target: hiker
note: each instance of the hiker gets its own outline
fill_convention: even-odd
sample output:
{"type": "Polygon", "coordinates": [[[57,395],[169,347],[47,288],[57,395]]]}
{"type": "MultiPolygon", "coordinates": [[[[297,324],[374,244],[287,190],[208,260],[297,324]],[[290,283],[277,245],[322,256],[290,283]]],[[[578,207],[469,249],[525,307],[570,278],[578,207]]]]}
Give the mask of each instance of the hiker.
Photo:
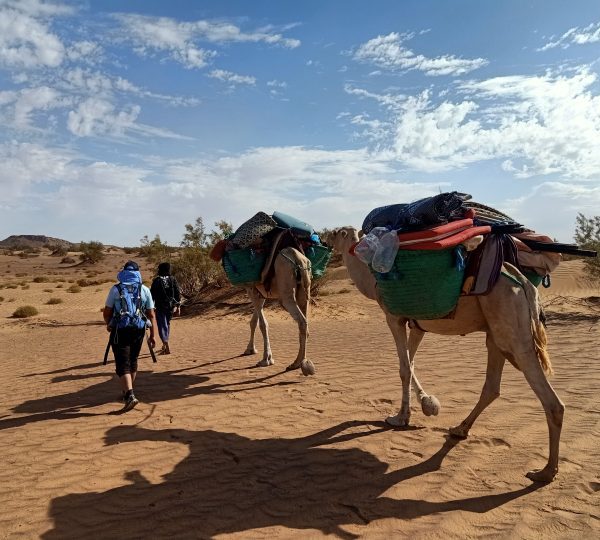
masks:
{"type": "Polygon", "coordinates": [[[169,340],[170,328],[170,322],[173,315],[180,315],[180,310],[181,298],[179,286],[174,276],[170,275],[171,269],[170,263],[163,262],[158,265],[158,274],[153,281],[151,287],[151,291],[156,307],[156,315],[158,331],[159,336],[162,342],[162,348],[158,354],[170,354],[169,340]]]}
{"type": "Polygon", "coordinates": [[[148,344],[151,349],[155,347],[155,332],[156,326],[154,308],[154,304],[150,290],[143,284],[138,264],[133,261],[128,261],[117,275],[118,283],[111,287],[107,297],[103,314],[107,329],[111,334],[110,341],[115,359],[117,377],[119,377],[122,390],[122,398],[125,403],[123,411],[127,411],[135,407],[139,401],[134,395],[133,388],[137,372],[137,361],[144,339],[147,326],[150,330],[148,344]]]}

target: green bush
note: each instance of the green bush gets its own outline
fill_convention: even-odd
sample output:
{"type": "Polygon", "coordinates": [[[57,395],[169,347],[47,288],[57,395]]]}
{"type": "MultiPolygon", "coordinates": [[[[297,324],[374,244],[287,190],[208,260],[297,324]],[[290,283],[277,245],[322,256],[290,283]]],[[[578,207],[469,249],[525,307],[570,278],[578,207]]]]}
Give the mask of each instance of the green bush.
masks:
{"type": "Polygon", "coordinates": [[[79,257],[82,262],[88,262],[94,264],[100,262],[104,257],[103,251],[104,247],[101,242],[93,241],[88,242],[81,242],[79,248],[80,253],[79,257]]]}
{"type": "Polygon", "coordinates": [[[63,303],[63,299],[55,297],[53,297],[47,300],[46,304],[51,305],[53,305],[63,303]]]}
{"type": "Polygon", "coordinates": [[[16,309],[13,313],[13,317],[18,318],[25,318],[37,315],[39,313],[37,309],[32,306],[28,305],[26,306],[22,306],[16,309]]]}
{"type": "MultiPolygon", "coordinates": [[[[596,251],[600,252],[600,216],[596,216],[591,218],[586,218],[583,214],[579,213],[576,219],[576,229],[574,238],[577,244],[584,249],[596,251]]],[[[584,258],[584,267],[588,275],[592,280],[600,281],[600,258],[597,257],[593,258],[584,258]]]]}

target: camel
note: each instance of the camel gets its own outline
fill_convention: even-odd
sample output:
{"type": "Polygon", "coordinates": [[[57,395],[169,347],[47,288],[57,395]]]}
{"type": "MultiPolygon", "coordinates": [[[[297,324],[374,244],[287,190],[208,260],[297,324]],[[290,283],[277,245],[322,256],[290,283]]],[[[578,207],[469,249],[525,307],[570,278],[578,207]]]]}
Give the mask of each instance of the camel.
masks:
{"type": "Polygon", "coordinates": [[[279,299],[280,303],[298,324],[300,345],[296,360],[286,368],[286,372],[300,368],[303,374],[307,376],[315,373],[314,363],[306,358],[306,345],[308,334],[308,312],[310,299],[311,279],[311,264],[308,258],[292,247],[286,247],[275,256],[274,267],[274,276],[272,280],[270,290],[266,290],[262,283],[255,283],[245,287],[247,293],[253,305],[253,313],[250,323],[250,340],[243,355],[252,355],[257,353],[254,340],[257,322],[263,336],[263,358],[255,366],[260,367],[266,367],[274,364],[268,332],[268,324],[263,310],[266,299],[279,299]]]}
{"type": "MultiPolygon", "coordinates": [[[[446,335],[461,335],[480,331],[486,333],[486,345],[488,350],[486,379],[479,399],[472,411],[458,426],[450,428],[450,435],[460,439],[465,439],[478,416],[500,395],[501,376],[506,359],[524,374],[527,381],[543,406],[546,415],[549,434],[549,456],[547,464],[541,469],[528,472],[526,476],[533,481],[548,482],[553,480],[558,471],[559,444],[565,407],[546,378],[546,373],[552,374],[551,363],[546,349],[546,333],[540,318],[540,309],[537,289],[512,265],[505,263],[503,268],[513,279],[501,276],[488,295],[461,297],[452,317],[433,320],[418,320],[412,328],[408,340],[406,329],[408,318],[389,313],[378,297],[375,279],[367,265],[349,253],[349,248],[359,240],[358,231],[352,227],[341,227],[330,233],[329,244],[341,253],[350,277],[363,295],[379,303],[395,341],[399,360],[402,394],[401,407],[397,415],[388,417],[386,421],[393,426],[402,427],[410,425],[410,388],[413,371],[414,356],[425,332],[446,335]]],[[[413,384],[420,399],[424,393],[416,380],[413,384]]]]}

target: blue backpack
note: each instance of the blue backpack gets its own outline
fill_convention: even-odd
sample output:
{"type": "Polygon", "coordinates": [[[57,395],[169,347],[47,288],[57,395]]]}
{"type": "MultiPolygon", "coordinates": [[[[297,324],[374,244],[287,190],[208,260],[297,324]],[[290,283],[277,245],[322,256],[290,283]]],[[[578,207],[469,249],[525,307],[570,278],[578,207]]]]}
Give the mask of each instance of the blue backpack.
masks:
{"type": "Polygon", "coordinates": [[[113,315],[114,322],[113,327],[118,329],[127,328],[136,328],[141,329],[146,327],[146,317],[142,305],[142,299],[141,294],[142,290],[141,275],[136,271],[125,270],[118,273],[119,282],[116,286],[119,293],[120,306],[120,310],[115,309],[113,315]]]}

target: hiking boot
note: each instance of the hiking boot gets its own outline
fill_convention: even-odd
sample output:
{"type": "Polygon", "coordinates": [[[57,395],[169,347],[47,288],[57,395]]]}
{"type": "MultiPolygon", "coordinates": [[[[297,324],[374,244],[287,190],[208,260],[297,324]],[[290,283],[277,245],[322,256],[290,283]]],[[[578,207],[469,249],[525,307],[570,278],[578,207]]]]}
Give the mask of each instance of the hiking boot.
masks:
{"type": "Polygon", "coordinates": [[[132,392],[131,392],[125,400],[125,404],[123,410],[125,412],[130,410],[134,408],[139,402],[139,401],[132,392]]]}

